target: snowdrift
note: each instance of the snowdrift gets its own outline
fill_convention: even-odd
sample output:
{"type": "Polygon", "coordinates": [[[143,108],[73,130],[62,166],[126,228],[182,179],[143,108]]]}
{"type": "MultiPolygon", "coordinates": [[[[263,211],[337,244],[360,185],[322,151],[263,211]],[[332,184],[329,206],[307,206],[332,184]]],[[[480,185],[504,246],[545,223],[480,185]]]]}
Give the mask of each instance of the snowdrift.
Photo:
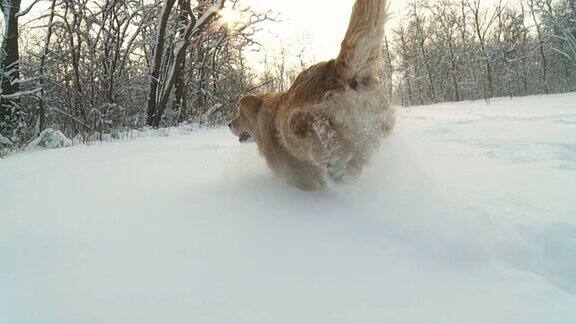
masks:
{"type": "Polygon", "coordinates": [[[72,146],[72,141],[65,136],[62,132],[48,128],[41,132],[38,137],[28,144],[27,150],[52,149],[64,147],[72,146]]]}

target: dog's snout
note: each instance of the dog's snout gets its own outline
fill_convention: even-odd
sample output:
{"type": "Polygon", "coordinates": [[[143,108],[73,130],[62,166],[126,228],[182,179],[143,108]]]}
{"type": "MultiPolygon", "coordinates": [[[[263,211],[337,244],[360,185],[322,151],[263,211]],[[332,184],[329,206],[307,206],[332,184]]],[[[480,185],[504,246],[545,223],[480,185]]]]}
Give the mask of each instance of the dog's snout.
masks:
{"type": "Polygon", "coordinates": [[[230,122],[228,125],[229,129],[230,128],[232,127],[232,123],[230,122]]]}

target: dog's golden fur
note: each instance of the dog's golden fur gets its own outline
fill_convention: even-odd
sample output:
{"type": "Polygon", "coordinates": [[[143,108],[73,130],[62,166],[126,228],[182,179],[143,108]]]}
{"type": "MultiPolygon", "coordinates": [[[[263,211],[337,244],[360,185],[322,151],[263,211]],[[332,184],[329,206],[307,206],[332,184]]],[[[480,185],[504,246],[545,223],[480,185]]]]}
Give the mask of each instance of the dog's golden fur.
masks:
{"type": "Polygon", "coordinates": [[[230,124],[231,131],[243,141],[253,140],[271,168],[290,183],[303,190],[316,190],[324,187],[327,179],[345,181],[356,177],[371,155],[378,147],[382,139],[390,133],[394,124],[394,112],[377,78],[384,24],[387,18],[387,0],[357,0],[353,10],[350,24],[337,59],[317,64],[302,72],[287,92],[281,93],[268,93],[244,96],[239,101],[238,115],[230,124]]]}

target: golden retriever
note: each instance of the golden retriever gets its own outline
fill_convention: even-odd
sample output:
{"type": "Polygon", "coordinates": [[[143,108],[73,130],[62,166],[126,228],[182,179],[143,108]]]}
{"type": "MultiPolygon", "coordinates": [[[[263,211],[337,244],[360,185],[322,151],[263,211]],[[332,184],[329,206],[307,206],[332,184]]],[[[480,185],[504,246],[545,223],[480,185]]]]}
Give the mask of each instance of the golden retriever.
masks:
{"type": "Polygon", "coordinates": [[[314,65],[301,73],[287,92],[279,93],[266,93],[244,96],[239,101],[238,115],[229,124],[231,132],[243,142],[256,142],[259,151],[273,171],[293,185],[303,190],[316,190],[324,188],[328,180],[342,182],[356,178],[373,153],[379,146],[383,138],[390,134],[395,122],[394,112],[379,81],[378,70],[385,23],[387,19],[387,0],[356,0],[348,29],[341,46],[340,54],[336,59],[314,65]]]}

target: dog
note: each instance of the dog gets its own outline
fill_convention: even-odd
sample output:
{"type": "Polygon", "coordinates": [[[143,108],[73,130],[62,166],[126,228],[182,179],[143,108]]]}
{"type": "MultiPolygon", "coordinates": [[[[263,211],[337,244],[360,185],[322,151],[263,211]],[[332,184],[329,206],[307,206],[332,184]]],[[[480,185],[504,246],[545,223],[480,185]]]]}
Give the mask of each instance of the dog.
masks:
{"type": "Polygon", "coordinates": [[[245,95],[239,99],[237,116],[229,123],[230,130],[242,142],[256,142],[259,151],[273,171],[293,185],[304,191],[311,191],[325,188],[328,182],[346,182],[356,179],[384,138],[391,133],[395,122],[395,113],[379,81],[378,70],[385,23],[388,17],[388,0],[357,0],[353,8],[349,26],[341,46],[341,51],[336,59],[314,65],[301,73],[287,91],[282,93],[266,93],[245,95]]]}

